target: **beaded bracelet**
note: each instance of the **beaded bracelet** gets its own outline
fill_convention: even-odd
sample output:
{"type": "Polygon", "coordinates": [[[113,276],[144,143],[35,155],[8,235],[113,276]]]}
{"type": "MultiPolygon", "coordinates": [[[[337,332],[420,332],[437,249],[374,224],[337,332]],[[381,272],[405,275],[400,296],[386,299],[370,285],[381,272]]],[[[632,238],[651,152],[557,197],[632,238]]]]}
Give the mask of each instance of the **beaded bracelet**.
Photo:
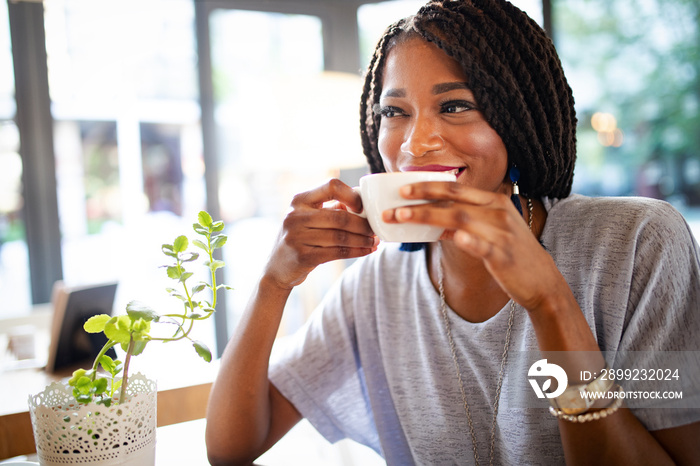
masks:
{"type": "Polygon", "coordinates": [[[615,385],[614,392],[616,393],[614,402],[607,407],[598,411],[588,412],[576,415],[565,414],[562,410],[550,406],[549,410],[552,415],[560,419],[575,423],[580,423],[602,419],[616,412],[621,406],[624,400],[624,391],[620,385],[615,385]]]}

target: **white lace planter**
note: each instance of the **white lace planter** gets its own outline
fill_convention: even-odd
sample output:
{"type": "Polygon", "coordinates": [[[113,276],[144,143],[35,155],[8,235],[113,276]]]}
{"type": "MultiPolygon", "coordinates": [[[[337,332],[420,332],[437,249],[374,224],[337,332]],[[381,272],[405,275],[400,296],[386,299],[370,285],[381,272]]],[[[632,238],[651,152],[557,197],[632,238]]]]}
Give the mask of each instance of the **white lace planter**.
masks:
{"type": "Polygon", "coordinates": [[[62,383],[52,383],[43,392],[29,397],[29,406],[39,462],[43,466],[62,466],[75,464],[109,466],[123,465],[136,466],[153,466],[155,462],[156,420],[156,383],[139,374],[130,377],[126,402],[108,407],[92,403],[87,405],[77,403],[72,394],[72,388],[62,383]]]}

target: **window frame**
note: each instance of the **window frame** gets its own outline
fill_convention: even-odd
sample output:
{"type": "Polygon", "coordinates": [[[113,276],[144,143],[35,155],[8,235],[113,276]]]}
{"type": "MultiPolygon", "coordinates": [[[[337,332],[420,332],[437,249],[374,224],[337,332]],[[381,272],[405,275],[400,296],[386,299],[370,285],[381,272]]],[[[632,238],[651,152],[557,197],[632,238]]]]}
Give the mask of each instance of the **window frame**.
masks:
{"type": "MultiPolygon", "coordinates": [[[[20,154],[23,164],[23,195],[25,202],[23,210],[29,258],[31,297],[34,305],[50,302],[53,283],[62,278],[61,237],[57,201],[53,122],[49,92],[44,23],[44,6],[42,0],[8,0],[8,6],[15,80],[16,108],[15,120],[20,134],[20,154]]],[[[207,209],[215,218],[219,217],[217,160],[209,22],[209,15],[215,9],[234,9],[318,16],[321,20],[323,30],[324,66],[326,70],[361,74],[357,10],[361,5],[383,2],[379,0],[194,0],[195,14],[195,36],[197,40],[199,91],[207,205],[207,209]]],[[[217,312],[215,318],[217,352],[220,356],[228,339],[226,312],[217,312]]],[[[551,35],[551,0],[542,0],[544,27],[551,35]]],[[[225,301],[218,304],[225,310],[225,301]]]]}

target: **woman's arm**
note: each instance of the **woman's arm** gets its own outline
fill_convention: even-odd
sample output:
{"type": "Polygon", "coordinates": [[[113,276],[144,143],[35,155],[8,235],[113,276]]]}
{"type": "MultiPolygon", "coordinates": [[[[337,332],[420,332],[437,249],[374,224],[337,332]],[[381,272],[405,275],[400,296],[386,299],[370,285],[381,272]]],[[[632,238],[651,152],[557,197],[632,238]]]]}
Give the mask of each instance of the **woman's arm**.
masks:
{"type": "MultiPolygon", "coordinates": [[[[567,465],[618,465],[623,464],[674,465],[700,465],[700,422],[674,428],[649,432],[625,405],[614,413],[602,419],[581,423],[559,420],[559,427],[567,465]]],[[[543,352],[552,351],[559,355],[581,356],[578,361],[567,361],[573,366],[569,374],[575,374],[582,370],[596,371],[604,362],[595,362],[588,358],[599,354],[597,344],[594,351],[584,346],[593,336],[578,305],[571,294],[571,302],[554,306],[547,312],[540,308],[537,312],[528,311],[537,335],[539,347],[543,352]]]]}
{"type": "Polygon", "coordinates": [[[353,190],[336,179],[321,187],[295,197],[290,211],[284,221],[282,230],[262,277],[234,334],[227,346],[221,361],[221,368],[211,392],[207,415],[206,439],[209,459],[213,465],[250,464],[285,434],[302,416],[268,380],[269,359],[286,302],[293,287],[303,282],[309,273],[319,264],[337,259],[363,256],[376,250],[377,242],[366,220],[338,208],[323,208],[325,202],[335,200],[357,211],[361,211],[361,200],[353,190]]]}
{"type": "MultiPolygon", "coordinates": [[[[404,191],[404,197],[435,200],[440,202],[386,212],[384,219],[388,221],[428,223],[445,227],[448,235],[460,249],[481,260],[490,274],[507,294],[526,309],[535,330],[539,348],[543,352],[567,357],[562,363],[573,382],[581,369],[599,373],[605,363],[595,338],[570,288],[551,257],[537,242],[507,196],[478,190],[454,183],[423,183],[413,185],[404,191]]],[[[700,444],[697,440],[700,423],[650,433],[630,411],[624,407],[604,419],[581,423],[575,423],[564,420],[558,421],[567,464],[647,464],[700,463],[700,444]]]]}

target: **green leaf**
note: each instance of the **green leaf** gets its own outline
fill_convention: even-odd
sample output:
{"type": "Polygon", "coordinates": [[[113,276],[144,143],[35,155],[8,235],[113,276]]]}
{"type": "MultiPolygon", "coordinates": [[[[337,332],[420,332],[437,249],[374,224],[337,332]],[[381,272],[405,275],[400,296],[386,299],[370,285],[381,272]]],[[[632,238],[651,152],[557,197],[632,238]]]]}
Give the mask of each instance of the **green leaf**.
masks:
{"type": "Polygon", "coordinates": [[[112,399],[108,397],[107,397],[97,401],[97,404],[101,404],[105,406],[106,407],[110,407],[112,402],[112,399]]]}
{"type": "Polygon", "coordinates": [[[213,232],[219,232],[223,230],[225,225],[223,221],[218,221],[214,223],[213,224],[211,228],[213,232]]]}
{"type": "Polygon", "coordinates": [[[179,279],[181,275],[181,271],[175,266],[168,266],[167,269],[167,276],[172,279],[176,279],[175,280],[179,279]]]}
{"type": "Polygon", "coordinates": [[[212,249],[215,249],[223,247],[226,244],[227,240],[227,236],[225,235],[220,235],[215,237],[214,237],[211,242],[212,246],[212,249]]]}
{"type": "Polygon", "coordinates": [[[197,223],[196,223],[192,225],[195,232],[201,235],[208,236],[209,234],[209,230],[201,225],[197,223]]]}
{"type": "Polygon", "coordinates": [[[198,319],[204,317],[206,317],[206,314],[203,314],[194,312],[186,317],[193,319],[198,319]]]}
{"type": "Polygon", "coordinates": [[[112,318],[105,326],[104,332],[108,339],[115,341],[124,345],[128,345],[130,339],[131,327],[131,320],[129,316],[125,315],[120,315],[112,318]]]}
{"type": "Polygon", "coordinates": [[[163,253],[168,256],[175,258],[177,258],[177,254],[173,251],[173,246],[169,244],[163,244],[161,247],[163,253]]]}
{"type": "Polygon", "coordinates": [[[208,285],[204,283],[199,283],[201,284],[198,284],[192,288],[192,293],[193,295],[200,292],[204,290],[208,285]]]}
{"type": "Polygon", "coordinates": [[[93,381],[88,377],[83,376],[78,379],[75,385],[75,389],[76,389],[81,393],[85,394],[90,393],[91,390],[93,385],[93,381]]]}
{"type": "Polygon", "coordinates": [[[179,259],[183,262],[191,262],[197,260],[200,254],[191,252],[192,253],[183,254],[181,258],[179,259]]]}
{"type": "Polygon", "coordinates": [[[174,251],[177,252],[185,252],[189,244],[189,241],[187,237],[183,235],[179,235],[175,240],[173,244],[174,251]]]}
{"type": "Polygon", "coordinates": [[[217,290],[223,288],[226,290],[234,290],[234,288],[228,285],[222,284],[221,284],[217,286],[217,290]]]}
{"type": "Polygon", "coordinates": [[[194,340],[193,345],[198,355],[208,362],[211,362],[212,356],[210,351],[206,345],[200,341],[195,341],[194,340]]]}
{"type": "Polygon", "coordinates": [[[91,333],[98,333],[103,332],[106,324],[112,317],[106,314],[101,314],[90,317],[85,323],[83,327],[86,332],[91,333]]]}
{"type": "Polygon", "coordinates": [[[199,239],[195,239],[192,241],[193,245],[194,245],[206,251],[208,251],[208,248],[206,244],[200,240],[199,239]]]}
{"type": "Polygon", "coordinates": [[[69,386],[76,386],[78,380],[85,376],[87,372],[85,369],[79,369],[75,371],[74,371],[71,378],[70,378],[68,382],[69,386]]]}
{"type": "Polygon", "coordinates": [[[132,337],[136,340],[141,340],[147,337],[151,327],[150,320],[140,319],[142,318],[132,319],[131,327],[132,337]]]}
{"type": "Polygon", "coordinates": [[[123,379],[120,378],[113,381],[112,388],[111,388],[113,392],[115,392],[121,388],[123,379]]]}
{"type": "Polygon", "coordinates": [[[212,224],[212,219],[209,213],[205,211],[200,211],[198,215],[198,220],[199,224],[208,229],[212,224]]]}
{"type": "Polygon", "coordinates": [[[134,320],[138,319],[142,319],[146,321],[159,321],[160,315],[156,312],[149,306],[141,302],[137,301],[132,301],[127,304],[127,314],[134,320]]]}
{"type": "Polygon", "coordinates": [[[100,358],[99,363],[104,370],[109,373],[113,375],[114,375],[116,367],[116,363],[115,362],[111,357],[107,355],[104,355],[100,358]]]}
{"type": "Polygon", "coordinates": [[[100,378],[95,381],[94,386],[96,395],[99,395],[105,392],[107,388],[108,384],[108,382],[106,378],[100,378]]]}
{"type": "Polygon", "coordinates": [[[132,356],[137,356],[141,354],[145,350],[146,346],[150,340],[139,340],[134,342],[132,356]]]}
{"type": "Polygon", "coordinates": [[[187,298],[181,294],[179,293],[170,293],[170,297],[171,296],[175,297],[183,301],[187,301],[187,298]]]}
{"type": "Polygon", "coordinates": [[[214,260],[212,261],[205,261],[204,264],[206,266],[212,271],[214,271],[220,268],[224,267],[225,264],[224,261],[218,260],[214,260]]]}
{"type": "Polygon", "coordinates": [[[183,273],[180,278],[179,281],[184,283],[187,279],[193,275],[193,273],[189,272],[185,272],[187,273],[183,273]]]}
{"type": "Polygon", "coordinates": [[[87,404],[91,402],[92,400],[92,395],[88,394],[83,394],[75,395],[74,393],[74,395],[76,399],[79,403],[87,404]]]}

